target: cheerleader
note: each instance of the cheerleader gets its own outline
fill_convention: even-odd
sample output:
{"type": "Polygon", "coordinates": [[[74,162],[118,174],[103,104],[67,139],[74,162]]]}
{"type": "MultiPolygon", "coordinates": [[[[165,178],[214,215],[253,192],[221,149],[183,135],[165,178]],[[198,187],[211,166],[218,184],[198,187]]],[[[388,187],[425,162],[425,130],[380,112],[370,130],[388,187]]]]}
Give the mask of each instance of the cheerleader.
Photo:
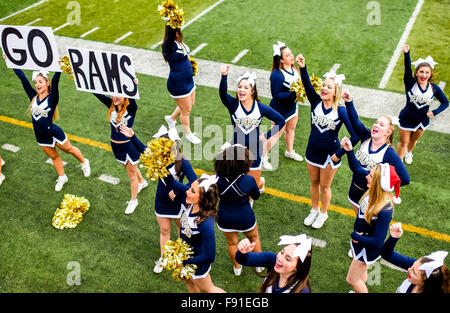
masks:
{"type": "MultiPolygon", "coordinates": [[[[252,163],[249,150],[243,146],[237,144],[227,148],[217,156],[214,162],[214,168],[218,178],[217,184],[220,198],[218,209],[217,222],[218,227],[223,233],[227,242],[227,250],[231,260],[234,265],[233,269],[236,276],[240,276],[242,271],[242,266],[236,262],[235,258],[238,242],[238,233],[242,233],[253,243],[255,243],[255,252],[261,252],[261,246],[256,218],[252,208],[252,201],[258,199],[260,195],[259,189],[253,177],[247,174],[252,163]]],[[[258,267],[256,272],[261,272],[264,268],[258,267]]]]}
{"type": "Polygon", "coordinates": [[[312,253],[312,242],[311,238],[307,238],[305,234],[295,236],[291,236],[285,235],[280,237],[280,241],[277,245],[284,245],[283,249],[277,254],[270,252],[253,252],[255,245],[246,238],[240,241],[238,245],[238,250],[236,253],[236,260],[241,264],[247,266],[263,266],[268,269],[268,273],[263,282],[260,288],[260,292],[265,293],[310,293],[309,274],[311,265],[312,253]]]}
{"type": "Polygon", "coordinates": [[[316,93],[310,81],[305,62],[305,58],[300,54],[295,58],[300,67],[301,77],[307,97],[311,105],[311,131],[308,142],[305,157],[310,178],[310,190],[312,202],[312,208],[309,215],[304,220],[304,224],[317,229],[321,228],[328,217],[327,212],[331,199],[331,184],[339,166],[341,165],[340,159],[345,152],[340,146],[338,135],[340,128],[344,123],[351,136],[352,145],[359,140],[349,120],[345,107],[339,105],[342,93],[342,80],[345,79],[344,74],[336,75],[336,73],[326,73],[326,78],[322,86],[320,95],[316,93]],[[319,210],[319,201],[320,199],[323,207],[319,210]]]}
{"type": "Polygon", "coordinates": [[[437,294],[446,294],[450,293],[450,271],[444,262],[448,252],[446,251],[437,251],[422,258],[416,259],[405,256],[394,251],[395,246],[397,242],[403,234],[401,223],[394,223],[390,228],[390,235],[388,239],[383,245],[381,253],[382,258],[391,263],[403,269],[408,271],[408,276],[398,288],[396,293],[414,293],[437,294]]]}
{"type": "MultiPolygon", "coordinates": [[[[394,131],[394,126],[390,117],[382,114],[375,122],[370,130],[363,125],[354,106],[351,95],[347,92],[344,92],[343,97],[352,126],[360,140],[361,144],[355,155],[359,163],[366,171],[370,171],[376,164],[387,163],[395,167],[396,172],[401,180],[401,186],[409,185],[410,180],[408,172],[402,161],[392,146],[394,131]]],[[[348,195],[348,198],[356,215],[360,206],[358,203],[362,196],[368,189],[366,177],[358,174],[358,172],[353,172],[352,180],[348,195]]],[[[400,198],[394,197],[394,203],[398,204],[402,203],[400,198]]]]}
{"type": "MultiPolygon", "coordinates": [[[[180,223],[182,194],[181,196],[167,186],[162,179],[159,179],[156,192],[155,201],[155,215],[160,228],[160,248],[162,257],[164,251],[164,247],[167,241],[170,240],[171,228],[171,222],[174,221],[178,229],[177,233],[180,233],[180,223]]],[[[186,176],[188,182],[188,188],[198,178],[194,171],[191,164],[182,154],[180,148],[180,139],[174,127],[168,130],[163,125],[152,138],[158,138],[163,137],[168,138],[175,143],[174,149],[176,154],[175,158],[175,162],[168,166],[169,171],[176,181],[182,182],[186,176]]],[[[133,130],[122,124],[120,131],[130,138],[141,154],[146,148],[134,134],[133,130]]],[[[163,272],[162,259],[161,257],[155,263],[154,272],[159,273],[163,272]]]]}
{"type": "Polygon", "coordinates": [[[359,207],[354,225],[354,231],[351,235],[350,245],[352,250],[353,260],[349,268],[346,279],[356,292],[361,293],[367,293],[368,290],[365,284],[367,279],[367,268],[381,257],[381,250],[388,231],[389,225],[392,219],[394,206],[391,192],[394,188],[398,198],[400,187],[400,179],[397,174],[394,167],[386,163],[378,164],[369,172],[361,167],[353,152],[352,145],[348,138],[342,139],[342,145],[347,152],[349,165],[352,171],[368,177],[369,190],[364,193],[359,202],[359,207]]]}
{"type": "Polygon", "coordinates": [[[219,87],[219,92],[221,100],[230,113],[231,121],[234,127],[233,143],[238,143],[244,146],[250,150],[253,160],[248,174],[254,177],[261,192],[265,190],[265,179],[261,177],[263,146],[268,139],[279,132],[286,124],[283,117],[272,108],[259,102],[255,80],[257,75],[247,72],[238,78],[238,85],[236,99],[227,93],[227,82],[229,66],[223,65],[221,68],[222,75],[219,87]],[[263,116],[274,122],[274,126],[265,134],[260,134],[260,126],[263,116]]]}
{"type": "Polygon", "coordinates": [[[216,212],[216,207],[218,199],[217,176],[203,174],[200,178],[192,183],[189,187],[177,181],[170,175],[164,179],[167,186],[182,196],[182,209],[180,238],[186,242],[194,251],[193,257],[183,261],[183,265],[192,264],[198,265],[193,276],[185,281],[188,291],[192,293],[204,292],[213,293],[223,293],[225,291],[215,286],[212,281],[209,273],[211,269],[211,264],[215,261],[216,247],[214,228],[216,212]]]}
{"type": "MultiPolygon", "coordinates": [[[[107,119],[109,121],[111,130],[110,133],[111,148],[117,161],[125,167],[130,180],[131,198],[126,207],[125,214],[132,214],[138,205],[137,195],[142,189],[146,188],[148,184],[146,180],[144,180],[138,168],[140,153],[136,147],[130,139],[120,131],[120,126],[125,125],[130,128],[131,128],[134,122],[138,108],[135,99],[131,99],[114,96],[112,98],[104,95],[94,93],[95,96],[108,108],[107,119]]],[[[134,79],[135,84],[138,84],[137,79],[134,79]]]]}
{"type": "Polygon", "coordinates": [[[3,159],[0,156],[0,185],[2,184],[5,179],[4,173],[3,175],[2,173],[2,167],[3,167],[5,163],[3,159]]]}
{"type": "Polygon", "coordinates": [[[267,155],[280,137],[285,131],[285,142],[286,146],[285,157],[298,161],[303,161],[303,157],[293,150],[295,134],[298,118],[298,107],[296,102],[297,94],[293,91],[289,91],[293,82],[297,82],[300,78],[299,70],[295,63],[294,56],[291,51],[284,43],[279,42],[273,46],[274,52],[273,58],[272,71],[270,78],[270,84],[272,99],[269,105],[283,116],[286,122],[285,126],[277,135],[270,138],[267,143],[262,162],[263,169],[272,170],[273,168],[267,159],[267,155]]]}
{"type": "MultiPolygon", "coordinates": [[[[85,177],[89,177],[91,172],[89,160],[84,158],[81,152],[78,148],[73,146],[62,129],[52,122],[59,117],[58,107],[59,97],[59,90],[58,86],[61,72],[56,72],[53,76],[50,82],[47,71],[33,71],[32,78],[36,89],[34,89],[26,77],[23,71],[19,69],[14,69],[15,74],[18,76],[27,95],[30,101],[29,110],[32,119],[33,129],[37,142],[46,155],[50,157],[58,175],[55,187],[55,191],[60,191],[68,180],[67,174],[65,174],[63,162],[56,147],[73,156],[80,162],[83,173],[85,177]]],[[[5,61],[7,56],[3,54],[5,61]]]]}
{"type": "Polygon", "coordinates": [[[433,74],[433,69],[436,64],[430,55],[424,60],[420,58],[412,64],[415,66],[414,77],[411,68],[410,49],[408,45],[403,46],[405,71],[404,76],[405,89],[407,101],[406,105],[401,111],[399,115],[399,140],[397,152],[401,159],[405,158],[405,164],[411,164],[413,156],[412,151],[428,126],[431,118],[440,113],[448,107],[449,103],[441,88],[432,82],[433,74]],[[434,110],[430,111],[429,108],[435,97],[440,102],[440,106],[434,110]]]}
{"type": "Polygon", "coordinates": [[[180,115],[180,122],[184,129],[186,139],[194,144],[200,144],[201,140],[190,130],[190,113],[195,102],[195,91],[196,87],[193,78],[193,70],[189,58],[190,51],[188,47],[183,41],[183,35],[180,27],[175,29],[166,24],[164,39],[162,46],[162,54],[165,61],[169,63],[170,71],[167,83],[167,88],[171,97],[175,100],[177,107],[170,116],[165,116],[165,119],[170,129],[176,125],[176,120],[180,115]]]}

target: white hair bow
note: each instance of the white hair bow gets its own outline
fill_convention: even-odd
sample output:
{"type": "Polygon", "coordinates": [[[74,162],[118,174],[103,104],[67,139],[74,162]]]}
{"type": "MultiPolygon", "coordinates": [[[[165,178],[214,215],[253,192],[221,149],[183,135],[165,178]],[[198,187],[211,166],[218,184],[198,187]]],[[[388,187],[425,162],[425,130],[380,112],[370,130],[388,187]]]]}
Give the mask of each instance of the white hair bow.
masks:
{"type": "Polygon", "coordinates": [[[169,139],[173,141],[181,140],[180,137],[179,137],[175,127],[173,127],[168,130],[167,129],[164,125],[162,125],[159,130],[154,136],[153,134],[153,138],[159,138],[164,135],[168,135],[169,139]]]}
{"type": "Polygon", "coordinates": [[[295,249],[292,255],[292,257],[296,257],[296,256],[300,257],[300,258],[303,263],[308,253],[311,249],[312,243],[312,239],[307,237],[305,234],[303,234],[296,236],[284,235],[280,237],[280,241],[277,245],[282,245],[299,244],[295,249]]]}
{"type": "Polygon", "coordinates": [[[340,86],[342,86],[343,79],[344,81],[345,79],[345,75],[343,74],[336,74],[336,72],[329,72],[323,75],[326,79],[333,78],[336,84],[340,86]]]}
{"type": "Polygon", "coordinates": [[[427,278],[428,278],[435,269],[440,267],[444,264],[444,260],[448,254],[448,252],[446,251],[437,251],[425,257],[433,260],[433,261],[422,264],[419,268],[420,270],[424,270],[426,274],[427,278]]]}
{"type": "Polygon", "coordinates": [[[429,56],[425,59],[420,58],[416,61],[411,63],[416,67],[422,63],[426,63],[431,66],[432,70],[436,64],[438,64],[439,63],[435,62],[431,56],[429,56]]]}
{"type": "Polygon", "coordinates": [[[206,192],[207,192],[211,185],[216,184],[218,180],[218,176],[216,175],[210,175],[203,173],[200,179],[204,179],[199,185],[199,187],[203,187],[205,191],[206,192]]]}
{"type": "Polygon", "coordinates": [[[255,72],[250,73],[250,72],[246,71],[248,72],[246,72],[238,78],[238,84],[241,80],[245,79],[249,80],[248,81],[252,86],[253,87],[255,86],[256,74],[255,72]]]}
{"type": "Polygon", "coordinates": [[[273,46],[273,52],[274,50],[273,56],[281,56],[281,48],[285,46],[285,43],[278,41],[276,45],[275,43],[273,46]]]}
{"type": "Polygon", "coordinates": [[[36,76],[41,75],[47,79],[48,79],[48,73],[50,72],[42,70],[41,70],[39,71],[33,71],[32,76],[32,81],[33,81],[38,77],[36,76]]]}
{"type": "Polygon", "coordinates": [[[230,144],[232,143],[226,142],[221,146],[220,150],[221,148],[221,152],[222,152],[231,147],[240,146],[238,147],[246,148],[246,147],[240,144],[236,144],[232,145],[230,144]]]}

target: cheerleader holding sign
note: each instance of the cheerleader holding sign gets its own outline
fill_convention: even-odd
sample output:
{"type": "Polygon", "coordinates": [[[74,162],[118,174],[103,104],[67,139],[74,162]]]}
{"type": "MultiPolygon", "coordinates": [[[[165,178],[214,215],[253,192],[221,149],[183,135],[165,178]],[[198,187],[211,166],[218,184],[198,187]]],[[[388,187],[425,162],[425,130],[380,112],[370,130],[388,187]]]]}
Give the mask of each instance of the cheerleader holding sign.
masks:
{"type": "MultiPolygon", "coordinates": [[[[30,102],[29,108],[29,112],[32,118],[33,128],[36,139],[39,145],[46,155],[50,157],[58,174],[58,178],[55,187],[55,191],[60,191],[68,180],[67,174],[66,176],[63,163],[56,146],[66,153],[73,155],[81,163],[81,168],[85,177],[90,176],[91,169],[90,168],[89,160],[84,158],[79,149],[73,146],[62,129],[53,123],[53,120],[57,119],[59,115],[57,106],[59,101],[59,90],[58,86],[61,74],[61,72],[56,72],[50,81],[47,71],[33,71],[32,78],[35,88],[33,88],[22,70],[18,69],[14,69],[15,73],[20,80],[30,102]]],[[[6,56],[4,53],[3,57],[6,61],[6,56]]]]}

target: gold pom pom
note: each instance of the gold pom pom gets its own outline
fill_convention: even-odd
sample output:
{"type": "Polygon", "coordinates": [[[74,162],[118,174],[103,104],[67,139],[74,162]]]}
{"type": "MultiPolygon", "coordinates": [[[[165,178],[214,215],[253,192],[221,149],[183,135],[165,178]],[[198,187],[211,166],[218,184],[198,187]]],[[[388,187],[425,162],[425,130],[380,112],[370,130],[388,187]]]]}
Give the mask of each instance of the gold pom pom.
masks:
{"type": "Polygon", "coordinates": [[[193,72],[193,74],[195,77],[198,72],[198,63],[193,57],[189,57],[189,60],[191,64],[193,72]]]}
{"type": "Polygon", "coordinates": [[[166,21],[169,21],[170,17],[175,9],[178,8],[177,4],[173,3],[175,2],[171,0],[166,0],[168,1],[163,1],[161,5],[158,6],[158,12],[162,19],[166,21]]]}
{"type": "Polygon", "coordinates": [[[86,213],[90,205],[88,200],[83,197],[78,197],[69,194],[65,194],[60,206],[62,208],[57,209],[52,220],[52,224],[56,229],[72,228],[76,227],[83,219],[83,214],[86,213]]]}
{"type": "Polygon", "coordinates": [[[191,277],[195,272],[197,265],[193,264],[189,264],[183,267],[183,261],[189,259],[193,253],[192,248],[184,241],[180,237],[175,241],[170,240],[165,243],[162,259],[162,265],[164,269],[169,270],[173,270],[172,277],[174,280],[179,281],[187,279],[191,277]]]}
{"type": "Polygon", "coordinates": [[[67,55],[62,58],[61,57],[60,63],[60,67],[62,71],[66,74],[68,74],[71,79],[74,80],[74,78],[70,62],[69,58],[67,55]]]}
{"type": "Polygon", "coordinates": [[[175,8],[177,9],[173,10],[169,20],[167,23],[170,27],[174,29],[183,27],[184,21],[184,13],[183,9],[179,8],[175,8]]]}
{"type": "Polygon", "coordinates": [[[175,162],[175,151],[173,151],[174,146],[174,142],[168,138],[160,137],[160,138],[151,140],[148,144],[145,150],[140,156],[140,161],[143,167],[147,170],[146,177],[152,180],[155,180],[166,177],[171,173],[165,168],[169,165],[175,162]]]}
{"type": "MultiPolygon", "coordinates": [[[[300,78],[297,82],[293,82],[291,86],[290,91],[292,91],[296,92],[297,96],[296,101],[298,103],[304,103],[307,99],[307,98],[304,86],[300,78]]],[[[322,81],[319,77],[315,76],[314,73],[313,73],[310,79],[312,85],[317,93],[320,93],[320,90],[323,82],[322,81]]]]}

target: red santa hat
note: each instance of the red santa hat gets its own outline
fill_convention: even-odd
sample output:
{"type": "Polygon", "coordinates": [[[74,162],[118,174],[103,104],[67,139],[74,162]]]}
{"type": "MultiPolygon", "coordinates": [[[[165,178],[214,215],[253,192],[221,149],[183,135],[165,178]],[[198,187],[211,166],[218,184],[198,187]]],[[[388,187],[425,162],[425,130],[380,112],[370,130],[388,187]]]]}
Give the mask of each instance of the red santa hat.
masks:
{"type": "Polygon", "coordinates": [[[387,163],[383,163],[382,165],[381,163],[381,186],[383,190],[387,192],[395,190],[395,198],[399,198],[400,187],[401,181],[399,177],[396,172],[395,168],[387,163]]]}

